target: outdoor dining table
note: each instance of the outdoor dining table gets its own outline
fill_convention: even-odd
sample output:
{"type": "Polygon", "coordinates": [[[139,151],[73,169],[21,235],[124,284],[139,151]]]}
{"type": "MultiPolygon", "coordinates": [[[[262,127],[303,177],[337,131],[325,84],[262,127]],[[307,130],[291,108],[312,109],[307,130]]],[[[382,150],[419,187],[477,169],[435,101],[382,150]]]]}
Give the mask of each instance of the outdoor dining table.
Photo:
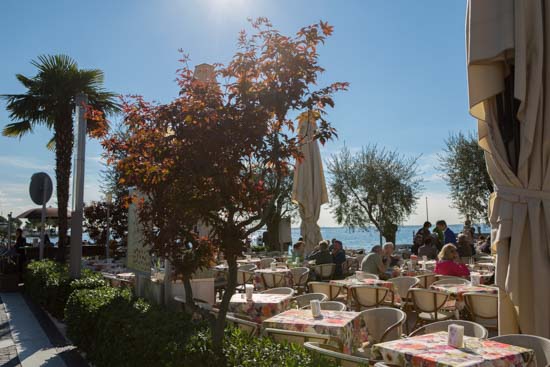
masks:
{"type": "Polygon", "coordinates": [[[238,265],[248,265],[250,264],[259,267],[261,260],[260,258],[246,258],[244,259],[238,259],[237,262],[238,265]]]}
{"type": "Polygon", "coordinates": [[[293,278],[291,270],[287,268],[277,267],[274,271],[270,268],[258,269],[254,271],[254,277],[253,281],[256,289],[263,289],[264,287],[262,279],[262,274],[271,274],[275,273],[282,274],[284,278],[281,284],[278,285],[278,287],[293,287],[293,278]]]}
{"type": "Polygon", "coordinates": [[[366,325],[366,319],[360,312],[336,311],[322,310],[320,318],[314,318],[310,309],[291,309],[265,320],[262,325],[265,328],[273,328],[301,332],[314,333],[331,336],[331,342],[342,348],[344,353],[349,354],[356,352],[368,339],[368,335],[366,325]]]}
{"type": "Polygon", "coordinates": [[[228,311],[248,318],[257,323],[261,323],[266,319],[276,315],[288,309],[292,298],[292,295],[277,294],[253,293],[251,301],[247,300],[245,293],[234,294],[230,301],[228,311]]]}
{"type": "Polygon", "coordinates": [[[437,285],[431,285],[430,288],[437,291],[444,292],[449,294],[452,300],[456,301],[455,306],[458,311],[463,310],[465,305],[464,303],[463,294],[470,292],[489,294],[498,294],[498,288],[480,285],[476,286],[469,284],[458,285],[456,284],[441,284],[437,285]]]}
{"type": "Polygon", "coordinates": [[[382,343],[373,345],[371,352],[374,359],[382,359],[387,363],[404,367],[424,367],[428,366],[447,367],[498,367],[527,366],[534,356],[533,350],[485,339],[464,336],[464,348],[456,348],[448,345],[446,331],[429,334],[382,343]]]}
{"type": "MultiPolygon", "coordinates": [[[[396,303],[400,303],[401,301],[398,291],[394,283],[389,281],[382,280],[376,279],[359,279],[353,276],[344,279],[338,280],[331,280],[329,283],[338,286],[343,287],[347,289],[353,286],[361,286],[365,285],[372,286],[384,287],[389,289],[390,291],[386,297],[386,302],[396,303]]],[[[352,293],[348,292],[348,305],[351,304],[351,294],[352,293]]]]}

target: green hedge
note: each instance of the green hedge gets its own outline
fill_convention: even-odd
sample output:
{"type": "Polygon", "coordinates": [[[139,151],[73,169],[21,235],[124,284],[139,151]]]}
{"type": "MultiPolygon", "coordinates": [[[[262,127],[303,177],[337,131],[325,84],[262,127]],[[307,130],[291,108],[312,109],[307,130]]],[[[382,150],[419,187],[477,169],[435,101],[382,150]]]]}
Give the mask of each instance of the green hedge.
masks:
{"type": "Polygon", "coordinates": [[[82,273],[82,278],[77,280],[70,279],[67,265],[62,264],[49,260],[35,261],[30,263],[24,276],[25,292],[32,300],[42,306],[55,317],[59,319],[64,319],[64,308],[71,293],[78,289],[91,289],[99,287],[103,287],[107,285],[101,274],[96,273],[86,269],[82,273]]]}
{"type": "MultiPolygon", "coordinates": [[[[126,291],[106,287],[90,290],[78,290],[70,296],[66,309],[67,332],[72,341],[82,350],[86,352],[88,360],[97,367],[108,366],[117,367],[166,366],[219,367],[219,363],[214,357],[211,346],[210,331],[206,323],[193,321],[188,315],[182,312],[171,312],[157,306],[152,306],[141,300],[132,299],[126,291]]],[[[321,360],[300,347],[286,344],[278,344],[264,338],[251,338],[237,329],[227,329],[224,351],[228,366],[257,367],[268,367],[283,366],[298,367],[331,366],[331,364],[321,360]]]]}

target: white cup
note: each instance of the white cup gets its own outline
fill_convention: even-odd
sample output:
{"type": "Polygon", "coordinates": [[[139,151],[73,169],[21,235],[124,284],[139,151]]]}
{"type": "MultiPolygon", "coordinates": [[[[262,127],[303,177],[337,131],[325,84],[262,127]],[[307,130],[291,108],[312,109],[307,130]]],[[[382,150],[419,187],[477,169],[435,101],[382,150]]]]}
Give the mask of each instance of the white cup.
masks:
{"type": "Polygon", "coordinates": [[[479,273],[471,273],[470,276],[471,280],[471,284],[475,286],[477,286],[481,284],[481,274],[479,273]]]}
{"type": "Polygon", "coordinates": [[[251,260],[251,255],[247,254],[248,255],[244,255],[246,256],[246,260],[249,261],[251,260]]]}
{"type": "Polygon", "coordinates": [[[428,257],[425,255],[424,256],[423,254],[422,259],[425,264],[428,260],[428,257]]]}
{"type": "Polygon", "coordinates": [[[315,318],[320,317],[321,315],[320,301],[318,300],[311,300],[310,303],[311,310],[312,312],[312,316],[315,318]]]}
{"type": "Polygon", "coordinates": [[[246,299],[247,301],[251,301],[253,297],[253,289],[254,289],[253,285],[247,284],[245,286],[246,299]]]}
{"type": "Polygon", "coordinates": [[[275,262],[272,262],[270,265],[270,270],[275,271],[277,268],[277,266],[275,262]]]}

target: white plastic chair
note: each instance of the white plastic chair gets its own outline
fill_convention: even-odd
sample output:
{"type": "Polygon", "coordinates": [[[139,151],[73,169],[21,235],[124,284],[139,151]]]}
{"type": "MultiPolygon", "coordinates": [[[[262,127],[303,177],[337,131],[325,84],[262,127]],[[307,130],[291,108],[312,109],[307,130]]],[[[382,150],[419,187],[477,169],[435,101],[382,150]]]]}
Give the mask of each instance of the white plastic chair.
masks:
{"type": "Polygon", "coordinates": [[[383,287],[366,285],[360,285],[349,287],[348,289],[355,304],[356,311],[360,311],[362,307],[363,308],[369,308],[378,307],[382,305],[385,301],[388,294],[390,294],[391,290],[387,288],[383,287]]]}
{"type": "Polygon", "coordinates": [[[325,294],[328,298],[328,300],[336,300],[341,293],[343,287],[324,282],[309,282],[308,285],[309,291],[313,293],[320,293],[325,294]]]}
{"type": "Polygon", "coordinates": [[[322,334],[301,332],[285,330],[281,329],[270,328],[266,328],[264,331],[265,335],[270,338],[276,342],[286,342],[294,344],[302,345],[307,342],[313,342],[328,343],[330,340],[330,336],[322,334]]]}
{"type": "Polygon", "coordinates": [[[369,344],[373,344],[400,339],[403,334],[403,326],[407,318],[406,314],[401,310],[394,308],[382,307],[366,310],[361,312],[361,316],[365,319],[367,326],[369,338],[369,344]]]}
{"type": "Polygon", "coordinates": [[[535,354],[535,359],[529,362],[528,367],[541,367],[550,365],[550,339],[532,335],[522,334],[510,334],[508,335],[503,335],[490,338],[491,340],[506,344],[522,347],[534,350],[535,354]]]}
{"type": "Polygon", "coordinates": [[[361,271],[357,271],[355,276],[353,277],[357,276],[357,279],[372,279],[379,280],[379,276],[376,274],[369,273],[361,271]]]}
{"type": "Polygon", "coordinates": [[[455,317],[455,313],[444,311],[443,309],[450,297],[448,293],[419,288],[411,288],[409,292],[413,306],[417,314],[417,318],[413,329],[416,329],[418,325],[439,321],[447,320],[455,317]]]}
{"type": "Polygon", "coordinates": [[[314,300],[318,300],[321,302],[325,301],[328,297],[325,294],[321,293],[308,293],[310,294],[305,294],[294,297],[293,300],[300,308],[307,306],[309,306],[311,301],[314,300]]]}
{"type": "MultiPolygon", "coordinates": [[[[320,303],[320,306],[321,310],[340,311],[346,311],[347,306],[344,303],[336,301],[324,301],[320,303]]],[[[311,309],[310,305],[305,305],[307,306],[301,307],[304,309],[311,309]]]]}
{"type": "Polygon", "coordinates": [[[294,294],[294,290],[292,288],[284,287],[277,287],[279,288],[274,288],[266,290],[260,293],[267,294],[275,294],[288,295],[292,296],[294,294]]]}
{"type": "Polygon", "coordinates": [[[244,264],[240,266],[239,265],[238,270],[247,271],[252,271],[256,269],[256,265],[252,264],[244,264]]]}
{"type": "Polygon", "coordinates": [[[273,258],[264,258],[260,260],[260,264],[259,265],[261,269],[269,268],[271,263],[277,261],[273,258]]]}
{"type": "MultiPolygon", "coordinates": [[[[242,267],[239,267],[237,271],[237,291],[240,291],[244,292],[245,285],[248,284],[252,284],[253,282],[254,276],[254,272],[249,270],[242,269],[242,267]]],[[[252,269],[256,267],[252,264],[253,268],[252,269]]]]}
{"type": "Polygon", "coordinates": [[[472,320],[492,330],[498,330],[498,294],[487,294],[472,292],[463,293],[463,296],[466,308],[472,316],[472,320]]]}
{"type": "Polygon", "coordinates": [[[431,284],[437,280],[436,275],[434,274],[424,274],[420,275],[417,275],[416,277],[419,281],[419,287],[421,287],[427,289],[431,286],[431,284]]]}
{"type": "Polygon", "coordinates": [[[306,267],[298,267],[290,269],[292,275],[293,285],[293,286],[298,292],[302,292],[306,290],[310,270],[306,267]]]}
{"type": "Polygon", "coordinates": [[[255,336],[259,335],[260,325],[255,323],[254,322],[239,318],[229,314],[228,315],[227,313],[226,318],[227,323],[236,327],[237,327],[245,332],[249,335],[251,336],[255,336]]]}
{"type": "Polygon", "coordinates": [[[312,352],[317,354],[333,362],[338,366],[345,367],[349,367],[368,366],[372,362],[368,359],[347,354],[341,353],[337,347],[327,344],[322,344],[314,342],[304,342],[304,347],[312,352]]]}
{"type": "Polygon", "coordinates": [[[438,277],[438,280],[432,283],[431,285],[441,285],[445,284],[462,285],[467,285],[472,284],[468,280],[463,278],[457,277],[448,277],[444,276],[442,277],[438,277]]]}
{"type": "Polygon", "coordinates": [[[397,292],[401,300],[401,303],[395,306],[400,306],[401,308],[405,308],[412,305],[408,297],[409,290],[417,286],[419,282],[418,278],[414,277],[403,276],[401,277],[392,278],[388,280],[394,284],[394,291],[398,291],[397,292]]]}
{"type": "Polygon", "coordinates": [[[260,275],[262,286],[266,289],[281,287],[286,285],[286,273],[282,272],[271,272],[267,273],[263,272],[260,272],[260,275]]]}
{"type": "Polygon", "coordinates": [[[313,269],[318,280],[329,280],[333,278],[335,270],[336,265],[334,264],[319,264],[321,265],[317,265],[313,266],[313,269]]]}
{"type": "Polygon", "coordinates": [[[464,327],[464,335],[478,338],[482,339],[486,339],[488,336],[488,330],[483,326],[477,323],[471,321],[459,320],[448,320],[444,321],[439,321],[428,324],[417,329],[412,332],[409,336],[412,337],[412,336],[428,334],[443,331],[448,331],[448,326],[451,324],[455,324],[460,325],[464,327]]]}

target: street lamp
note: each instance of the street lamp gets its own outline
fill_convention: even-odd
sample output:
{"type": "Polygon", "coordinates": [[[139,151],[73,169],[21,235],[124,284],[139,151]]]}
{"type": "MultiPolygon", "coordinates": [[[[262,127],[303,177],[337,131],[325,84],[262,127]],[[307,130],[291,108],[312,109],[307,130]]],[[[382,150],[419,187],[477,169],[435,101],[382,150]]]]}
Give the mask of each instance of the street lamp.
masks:
{"type": "Polygon", "coordinates": [[[110,232],[110,209],[112,202],[112,192],[107,192],[105,198],[107,209],[107,215],[106,236],[106,247],[105,251],[106,261],[109,257],[109,252],[110,232]]]}
{"type": "Polygon", "coordinates": [[[379,232],[380,238],[379,236],[380,245],[384,244],[383,243],[382,230],[382,221],[381,223],[382,215],[381,211],[382,201],[382,193],[378,193],[377,195],[378,215],[378,223],[380,227],[379,232]]]}

